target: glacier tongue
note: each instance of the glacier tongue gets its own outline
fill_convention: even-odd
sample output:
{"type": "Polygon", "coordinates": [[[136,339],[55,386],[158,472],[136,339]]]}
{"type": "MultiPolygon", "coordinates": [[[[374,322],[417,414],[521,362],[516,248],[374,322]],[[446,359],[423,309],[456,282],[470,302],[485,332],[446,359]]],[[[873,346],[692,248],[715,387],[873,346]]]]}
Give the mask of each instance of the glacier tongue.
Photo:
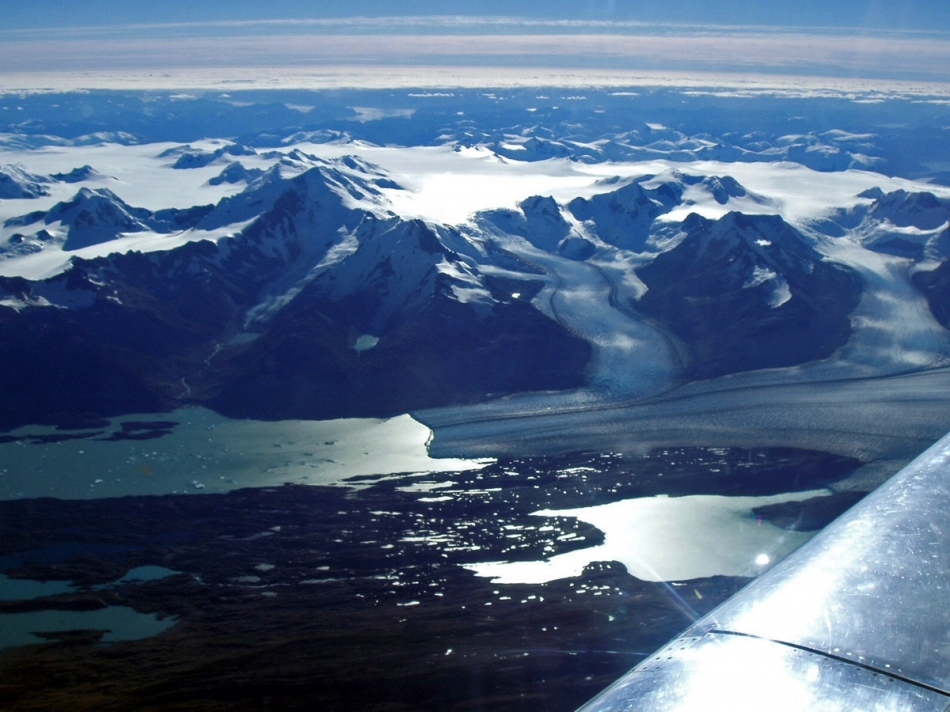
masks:
{"type": "MultiPolygon", "coordinates": [[[[507,251],[544,272],[544,286],[532,301],[533,305],[565,328],[591,345],[592,351],[585,389],[563,394],[523,394],[506,399],[515,407],[529,407],[532,402],[571,407],[587,403],[640,398],[667,390],[675,383],[681,368],[681,355],[674,339],[655,325],[649,324],[628,306],[642,289],[642,284],[632,276],[632,266],[639,262],[634,256],[616,261],[616,255],[610,254],[603,263],[596,257],[582,261],[537,247],[525,233],[504,233],[495,215],[482,224],[493,229],[493,240],[507,251]]],[[[558,242],[540,243],[546,247],[556,248],[558,242]]],[[[536,201],[527,206],[529,210],[535,207],[536,201]]],[[[501,222],[502,226],[519,225],[501,222]]]]}
{"type": "Polygon", "coordinates": [[[617,299],[618,290],[623,295],[623,287],[618,284],[618,277],[593,262],[580,262],[544,253],[521,253],[546,269],[551,276],[551,283],[536,299],[536,304],[568,330],[591,343],[593,350],[588,375],[587,398],[606,401],[642,398],[669,389],[675,383],[679,370],[678,354],[669,336],[654,326],[649,325],[631,309],[624,309],[624,298],[617,299]]]}

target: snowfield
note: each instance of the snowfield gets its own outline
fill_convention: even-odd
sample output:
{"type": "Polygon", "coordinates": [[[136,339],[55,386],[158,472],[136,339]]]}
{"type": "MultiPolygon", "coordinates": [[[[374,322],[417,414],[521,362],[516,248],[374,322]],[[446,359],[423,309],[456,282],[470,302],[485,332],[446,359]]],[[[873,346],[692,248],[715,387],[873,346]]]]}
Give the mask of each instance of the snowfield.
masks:
{"type": "MultiPolygon", "coordinates": [[[[229,146],[221,140],[174,144],[51,146],[25,150],[7,137],[0,152],[0,162],[44,177],[89,165],[95,172],[82,183],[49,182],[46,197],[0,201],[0,245],[26,230],[15,219],[71,199],[80,187],[107,188],[129,205],[153,210],[211,204],[242,193],[245,181],[208,183],[236,160],[246,169],[263,172],[278,166],[283,177],[294,176],[321,159],[350,175],[376,181],[377,193],[345,196],[347,206],[379,214],[421,219],[438,230],[450,225],[475,246],[491,242],[544,271],[542,288],[533,299],[534,306],[592,345],[592,358],[585,388],[569,392],[519,394],[481,405],[423,413],[422,420],[435,429],[434,453],[486,454],[487,443],[520,441],[528,450],[571,432],[564,442],[617,438],[625,429],[640,442],[695,442],[745,443],[754,431],[756,443],[793,443],[880,458],[905,458],[904,446],[888,450],[889,424],[875,420],[901,412],[897,430],[924,444],[944,433],[950,411],[948,366],[950,334],[935,321],[922,295],[909,283],[910,260],[864,248],[868,235],[856,229],[831,238],[814,227],[833,215],[869,208],[868,190],[926,192],[950,200],[950,188],[859,170],[819,172],[795,163],[750,163],[653,161],[582,163],[564,158],[530,161],[510,160],[483,146],[384,147],[358,141],[305,142],[239,156],[222,155],[201,167],[179,170],[171,167],[183,153],[206,154],[229,146]],[[674,337],[629,309],[645,288],[632,271],[651,257],[607,244],[566,209],[571,200],[609,193],[636,179],[647,189],[678,179],[685,187],[681,203],[656,219],[650,250],[676,245],[675,226],[692,213],[716,220],[735,210],[750,215],[778,215],[804,233],[827,259],[853,267],[864,280],[864,291],[852,321],[853,336],[833,357],[795,367],[744,373],[683,386],[676,380],[684,356],[674,337]],[[591,250],[583,261],[536,247],[523,237],[498,232],[486,235],[479,216],[501,209],[515,211],[530,196],[553,197],[570,234],[591,250]],[[863,433],[852,444],[843,441],[852,430],[863,433]]],[[[64,271],[74,256],[87,259],[117,252],[168,250],[194,240],[226,241],[254,221],[243,219],[219,227],[164,233],[142,231],[66,252],[56,223],[45,226],[53,238],[34,250],[0,254],[0,276],[40,280],[64,271]]],[[[771,285],[773,309],[795,298],[783,278],[761,267],[746,286],[771,285]]],[[[453,288],[459,302],[489,300],[487,292],[476,285],[453,288]]],[[[357,248],[345,239],[336,250],[344,258],[357,248]]],[[[8,299],[3,304],[19,310],[29,305],[8,299]]]]}
{"type": "MultiPolygon", "coordinates": [[[[950,188],[863,171],[819,172],[794,163],[741,163],[660,161],[586,164],[558,158],[532,162],[510,161],[483,147],[380,147],[357,141],[292,144],[271,152],[269,157],[243,155],[237,158],[245,167],[266,170],[279,162],[279,154],[290,154],[296,150],[328,160],[356,155],[377,166],[399,188],[382,188],[387,203],[364,205],[371,210],[390,211],[405,219],[418,218],[437,225],[467,225],[478,212],[502,208],[515,209],[520,202],[534,195],[551,196],[562,205],[577,197],[589,197],[618,188],[614,181],[679,173],[690,176],[732,176],[758,197],[734,198],[727,204],[718,203],[711,192],[691,188],[683,205],[660,218],[663,222],[679,222],[693,212],[716,220],[734,209],[747,214],[778,214],[794,225],[821,218],[833,211],[871,202],[857,194],[876,187],[884,190],[930,191],[939,197],[950,198],[950,188]]],[[[199,168],[173,170],[174,159],[161,154],[183,147],[176,144],[125,145],[104,143],[86,146],[49,146],[37,149],[0,148],[0,165],[21,166],[38,175],[65,173],[84,165],[91,165],[99,175],[81,184],[49,183],[49,195],[33,199],[6,200],[0,203],[0,223],[34,211],[44,211],[73,197],[80,186],[106,187],[130,205],[154,210],[212,204],[243,191],[244,183],[211,185],[207,182],[220,173],[231,156],[199,168]]],[[[170,249],[178,244],[164,235],[139,235],[135,241],[103,244],[72,253],[87,259],[117,251],[170,249]]],[[[49,277],[66,267],[67,254],[38,267],[8,258],[0,261],[1,276],[49,277]]],[[[220,239],[221,233],[198,231],[176,237],[183,240],[220,239]]],[[[187,144],[192,149],[209,151],[222,147],[223,141],[211,140],[187,144]]],[[[0,231],[0,245],[23,228],[4,226],[0,231]]],[[[281,166],[282,176],[294,175],[293,167],[281,166]]],[[[227,227],[232,234],[244,226],[237,223],[227,227]]]]}

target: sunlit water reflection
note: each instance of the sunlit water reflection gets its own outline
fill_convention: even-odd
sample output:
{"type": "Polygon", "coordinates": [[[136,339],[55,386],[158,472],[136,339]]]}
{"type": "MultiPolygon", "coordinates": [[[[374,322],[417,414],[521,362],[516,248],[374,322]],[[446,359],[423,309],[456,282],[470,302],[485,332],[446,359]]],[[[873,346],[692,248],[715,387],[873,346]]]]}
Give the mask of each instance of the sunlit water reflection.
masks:
{"type": "Polygon", "coordinates": [[[432,431],[408,415],[384,419],[346,419],[327,421],[263,421],[230,419],[203,408],[188,408],[166,414],[132,415],[120,417],[106,429],[72,432],[34,425],[7,433],[5,439],[20,438],[11,442],[0,442],[0,499],[48,496],[69,499],[84,499],[134,495],[198,492],[225,492],[244,487],[274,486],[286,483],[332,485],[352,476],[406,472],[457,471],[481,467],[486,461],[429,457],[426,447],[432,431]],[[153,439],[107,439],[123,432],[141,437],[148,429],[121,430],[124,423],[176,422],[153,439]],[[41,443],[38,438],[82,434],[89,437],[41,443]]]}
{"type": "Polygon", "coordinates": [[[756,497],[731,497],[712,495],[696,495],[680,497],[661,496],[631,499],[598,506],[564,510],[544,510],[533,513],[539,516],[575,517],[604,531],[605,539],[601,545],[573,551],[540,561],[490,562],[468,565],[478,575],[491,577],[496,584],[537,584],[580,575],[585,567],[594,561],[620,561],[630,574],[646,581],[679,581],[718,575],[735,576],[755,576],[805,542],[814,533],[786,531],[756,516],[752,508],[808,499],[830,493],[825,489],[772,496],[756,497]]]}

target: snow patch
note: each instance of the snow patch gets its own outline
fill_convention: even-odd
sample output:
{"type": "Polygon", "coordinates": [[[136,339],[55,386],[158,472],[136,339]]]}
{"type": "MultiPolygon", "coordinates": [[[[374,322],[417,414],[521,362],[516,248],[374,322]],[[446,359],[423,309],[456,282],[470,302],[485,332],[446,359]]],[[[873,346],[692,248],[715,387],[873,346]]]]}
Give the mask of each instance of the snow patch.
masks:
{"type": "Polygon", "coordinates": [[[769,268],[758,265],[754,268],[753,273],[747,282],[743,285],[742,289],[754,288],[770,280],[773,280],[777,278],[777,274],[769,268]]]}
{"type": "Polygon", "coordinates": [[[769,300],[769,306],[774,309],[780,307],[792,298],[792,294],[786,280],[782,277],[778,277],[773,291],[769,300]]]}
{"type": "Polygon", "coordinates": [[[369,350],[375,347],[379,341],[380,338],[372,335],[364,334],[358,337],[353,347],[357,352],[361,352],[369,350]]]}
{"type": "Polygon", "coordinates": [[[69,269],[73,256],[85,259],[93,259],[119,253],[139,252],[144,253],[167,251],[192,242],[205,240],[217,243],[223,239],[232,238],[253,221],[252,219],[211,230],[191,229],[172,234],[144,231],[121,235],[115,239],[67,252],[63,250],[61,244],[52,245],[38,252],[0,260],[0,276],[11,277],[17,276],[32,280],[48,279],[69,269]]]}

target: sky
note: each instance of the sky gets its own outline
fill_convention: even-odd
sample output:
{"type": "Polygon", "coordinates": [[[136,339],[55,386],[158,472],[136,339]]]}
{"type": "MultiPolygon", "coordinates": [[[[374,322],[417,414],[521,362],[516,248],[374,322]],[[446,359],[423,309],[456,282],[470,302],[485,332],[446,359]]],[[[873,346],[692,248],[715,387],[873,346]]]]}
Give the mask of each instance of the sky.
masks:
{"type": "Polygon", "coordinates": [[[904,80],[950,83],[950,3],[913,0],[801,0],[794,2],[679,0],[456,0],[452,3],[435,0],[231,0],[227,2],[172,0],[133,2],[114,0],[0,0],[0,78],[36,74],[198,72],[219,68],[251,74],[284,69],[331,70],[342,67],[386,67],[545,68],[631,72],[710,72],[904,80]]]}
{"type": "Polygon", "coordinates": [[[142,0],[136,3],[125,0],[0,0],[0,12],[5,29],[153,23],[275,19],[445,15],[490,16],[515,16],[539,19],[557,19],[662,22],[691,22],[720,24],[853,27],[883,29],[919,30],[950,29],[950,4],[936,0],[804,0],[794,2],[769,0],[667,0],[646,2],[642,0],[451,0],[267,0],[233,0],[212,2],[197,0],[142,0]]]}

